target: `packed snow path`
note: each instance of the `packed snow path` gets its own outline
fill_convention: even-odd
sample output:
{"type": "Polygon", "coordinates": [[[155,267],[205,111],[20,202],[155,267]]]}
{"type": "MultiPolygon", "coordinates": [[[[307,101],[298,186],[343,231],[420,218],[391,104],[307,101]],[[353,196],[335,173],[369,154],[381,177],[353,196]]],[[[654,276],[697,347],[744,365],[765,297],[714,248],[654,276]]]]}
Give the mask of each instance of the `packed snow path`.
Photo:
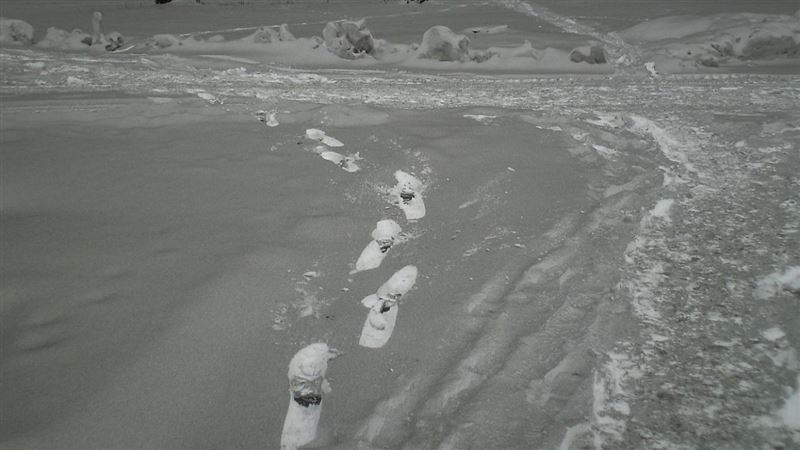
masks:
{"type": "MultiPolygon", "coordinates": [[[[322,337],[349,342],[363,318],[363,307],[353,306],[354,323],[336,317],[335,297],[348,302],[370,291],[369,285],[347,284],[347,264],[385,206],[377,186],[408,165],[437,176],[460,163],[470,170],[458,185],[441,177],[425,192],[429,213],[412,231],[427,234],[437,251],[410,242],[392,250],[392,258],[426,266],[413,294],[426,300],[404,306],[404,320],[377,360],[351,352],[330,369],[337,386],[319,426],[336,429],[326,446],[348,448],[628,448],[714,445],[721,448],[755,448],[765,442],[794,445],[785,402],[796,385],[798,334],[796,291],[785,278],[800,264],[798,190],[800,183],[800,79],[796,76],[744,75],[645,76],[483,76],[293,71],[267,67],[199,69],[196,60],[166,56],[115,55],[101,58],[2,50],[4,163],[27,164],[26,152],[40,152],[42,143],[20,131],[41,127],[81,142],[78,131],[63,129],[65,119],[76,129],[126,138],[138,128],[168,136],[164,124],[221,127],[232,117],[240,134],[257,129],[259,147],[245,146],[209,156],[190,151],[157,153],[149,177],[178,160],[182,177],[192,173],[216,181],[211,199],[242,177],[226,170],[242,162],[260,180],[265,170],[283,182],[257,195],[273,201],[260,217],[247,216],[248,203],[225,205],[224,213],[242,223],[232,230],[227,222],[209,223],[190,240],[193,249],[210,236],[236,243],[259,225],[289,221],[296,254],[282,242],[235,259],[229,246],[212,265],[233,268],[202,284],[177,326],[159,322],[157,338],[132,360],[107,356],[127,369],[107,376],[99,393],[77,381],[78,389],[91,397],[90,409],[68,409],[50,422],[26,428],[68,386],[44,383],[58,366],[40,355],[59,354],[65,362],[74,342],[88,342],[104,356],[103,340],[59,332],[75,316],[53,317],[59,308],[9,307],[21,324],[5,331],[3,377],[21,388],[4,390],[0,403],[28,405],[13,413],[1,434],[31,447],[174,444],[276,446],[282,417],[263,418],[271,387],[285,401],[285,374],[272,386],[265,375],[267,361],[287,361],[292,354],[263,354],[266,344],[322,337]],[[425,122],[443,118],[459,130],[523,125],[538,132],[529,152],[555,148],[580,169],[580,194],[553,212],[543,230],[517,217],[528,198],[512,180],[526,169],[523,157],[488,181],[475,182],[513,137],[477,152],[403,148],[366,158],[380,177],[352,186],[353,176],[325,163],[311,169],[298,151],[280,157],[278,145],[295,148],[315,111],[327,121],[343,120],[326,112],[373,108],[358,118],[381,120],[370,133],[383,144],[398,134],[391,121],[412,115],[425,122]],[[342,265],[341,273],[291,279],[307,293],[308,315],[286,318],[290,330],[269,330],[269,315],[255,314],[298,261],[323,272],[342,265]],[[292,195],[310,206],[309,218],[280,215],[292,195]],[[258,110],[277,111],[278,127],[265,127],[252,116],[258,110]],[[205,423],[224,423],[236,428],[197,430],[205,423]],[[154,407],[178,392],[170,409],[154,407]],[[273,138],[290,126],[291,142],[273,138]],[[211,410],[216,395],[232,401],[211,410]],[[463,116],[494,116],[485,124],[463,116]],[[308,188],[322,178],[328,190],[308,188]],[[249,404],[252,391],[265,396],[249,404]],[[351,240],[346,233],[363,225],[351,240]]],[[[137,289],[126,271],[102,267],[102,281],[119,289],[108,294],[105,284],[88,293],[90,317],[101,317],[127,289],[137,289]]],[[[46,190],[8,190],[27,181],[4,176],[4,232],[35,218],[19,193],[48,198],[46,190]]],[[[165,240],[177,223],[143,231],[161,246],[153,254],[125,253],[123,260],[144,260],[134,279],[161,280],[149,265],[181,254],[165,240]]],[[[3,237],[3,245],[37,278],[52,260],[36,256],[36,244],[3,237]]],[[[117,177],[80,180],[103,192],[129,193],[143,181],[117,177]]],[[[14,306],[19,292],[36,288],[16,265],[4,266],[14,306]]],[[[54,199],[52,217],[82,223],[75,211],[95,213],[104,203],[87,201],[61,217],[54,199]]],[[[91,158],[71,160],[73,171],[49,171],[65,182],[82,176],[91,158]]],[[[110,170],[141,156],[132,151],[106,155],[110,170]]],[[[371,136],[337,129],[335,135],[355,148],[371,136]]],[[[192,223],[219,205],[194,204],[183,220],[192,223]]],[[[141,221],[158,212],[158,205],[144,204],[141,221]]],[[[98,146],[86,147],[69,158],[89,158],[98,146]]],[[[66,380],[79,380],[81,372],[67,363],[66,380]]],[[[413,130],[426,137],[437,132],[420,126],[413,130]]],[[[46,285],[33,298],[53,296],[46,285]]],[[[230,188],[237,201],[247,193],[230,188]]]]}

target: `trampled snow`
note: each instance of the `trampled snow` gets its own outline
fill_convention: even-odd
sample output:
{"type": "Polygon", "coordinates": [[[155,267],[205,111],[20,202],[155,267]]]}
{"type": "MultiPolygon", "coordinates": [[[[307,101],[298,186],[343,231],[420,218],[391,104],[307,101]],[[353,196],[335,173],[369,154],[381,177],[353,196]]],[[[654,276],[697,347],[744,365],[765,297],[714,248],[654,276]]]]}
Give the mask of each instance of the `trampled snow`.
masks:
{"type": "Polygon", "coordinates": [[[797,274],[799,99],[796,55],[752,52],[792,38],[796,5],[767,0],[748,15],[746,1],[675,3],[429,0],[425,3],[299,0],[152,4],[136,0],[64,2],[5,0],[2,13],[35,27],[0,43],[0,190],[0,271],[3,281],[0,405],[11,405],[0,422],[0,448],[275,448],[309,442],[315,448],[560,448],[753,448],[797,445],[797,274]],[[438,24],[470,40],[463,62],[418,57],[423,34],[438,24]],[[731,38],[731,52],[714,67],[671,51],[722,43],[731,38]],[[89,31],[95,11],[102,10],[103,30],[118,30],[127,45],[111,52],[89,31]],[[345,353],[327,367],[301,350],[319,348],[325,362],[334,347],[345,353]],[[606,64],[570,61],[574,48],[584,57],[607,56],[606,64]],[[343,57],[331,51],[336,38],[348,46],[343,57]],[[371,345],[359,345],[366,329],[371,345]]]}

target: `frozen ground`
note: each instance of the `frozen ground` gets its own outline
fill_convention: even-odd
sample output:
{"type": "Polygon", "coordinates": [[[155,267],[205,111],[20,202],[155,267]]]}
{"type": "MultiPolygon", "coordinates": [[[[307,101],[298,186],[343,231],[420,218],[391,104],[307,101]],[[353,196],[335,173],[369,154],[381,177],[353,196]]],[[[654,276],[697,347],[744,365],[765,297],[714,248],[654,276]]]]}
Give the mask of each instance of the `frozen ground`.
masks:
{"type": "Polygon", "coordinates": [[[278,448],[285,411],[289,360],[305,345],[322,341],[345,353],[326,369],[332,392],[324,398],[317,449],[569,449],[798,448],[799,441],[800,260],[800,77],[793,57],[652,75],[643,67],[653,49],[617,32],[662,15],[735,13],[794,14],[792,2],[725,2],[599,2],[463,2],[430,0],[421,6],[360,2],[301,2],[273,7],[277,19],[255,17],[260,4],[152,7],[132,1],[62,2],[55,12],[39,1],[5,0],[1,15],[29,21],[39,34],[51,25],[70,30],[102,4],[106,27],[141,41],[155,34],[222,30],[288,23],[296,36],[318,35],[327,19],[365,17],[374,35],[398,43],[417,42],[428,25],[442,24],[454,29],[510,25],[507,31],[473,39],[474,47],[516,46],[528,38],[536,47],[566,50],[596,39],[631,64],[610,65],[605,75],[566,65],[523,74],[517,66],[401,68],[318,58],[304,64],[271,61],[264,53],[237,45],[196,51],[70,52],[6,44],[0,50],[0,269],[2,297],[0,312],[0,448],[278,448]],[[360,303],[402,266],[418,267],[416,285],[404,297],[392,337],[381,350],[358,347],[366,310],[360,303]],[[393,219],[402,230],[377,268],[351,273],[378,220],[393,219]],[[407,215],[408,205],[397,203],[400,170],[415,177],[425,215],[407,215]]]}

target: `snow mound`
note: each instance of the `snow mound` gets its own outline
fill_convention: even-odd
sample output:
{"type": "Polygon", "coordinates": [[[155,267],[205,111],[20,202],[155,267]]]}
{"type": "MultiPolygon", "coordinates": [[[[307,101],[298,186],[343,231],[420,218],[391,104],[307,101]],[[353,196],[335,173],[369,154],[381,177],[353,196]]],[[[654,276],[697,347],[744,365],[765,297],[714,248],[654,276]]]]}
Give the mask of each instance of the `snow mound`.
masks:
{"type": "Polygon", "coordinates": [[[263,26],[259,28],[252,34],[242,39],[243,42],[264,43],[283,42],[294,41],[296,40],[295,36],[290,32],[287,24],[283,24],[279,26],[263,26]]]}
{"type": "Polygon", "coordinates": [[[621,32],[621,36],[628,41],[641,46],[644,52],[654,60],[657,66],[677,66],[685,68],[690,65],[713,67],[726,64],[800,57],[800,16],[739,13],[741,14],[722,14],[710,16],[670,16],[642,23],[621,32]]]}
{"type": "Polygon", "coordinates": [[[432,59],[440,61],[457,62],[463,62],[469,59],[469,48],[470,40],[464,35],[455,33],[450,29],[444,26],[438,25],[430,28],[423,35],[422,42],[419,47],[417,57],[423,59],[432,59]]]}
{"type": "Polygon", "coordinates": [[[0,44],[14,44],[29,45],[32,43],[34,30],[33,26],[26,22],[16,19],[9,19],[0,17],[0,44]]]}
{"type": "Polygon", "coordinates": [[[79,29],[75,29],[71,32],[53,27],[49,27],[44,38],[35,44],[37,47],[53,49],[76,50],[86,49],[92,46],[93,42],[92,36],[79,29]]]}
{"type": "Polygon", "coordinates": [[[357,21],[352,21],[344,20],[327,23],[323,30],[323,38],[325,47],[332,53],[341,58],[348,59],[357,59],[374,52],[375,48],[375,42],[369,29],[366,28],[364,19],[357,21]]]}
{"type": "Polygon", "coordinates": [[[600,64],[605,64],[607,61],[606,54],[602,46],[596,45],[592,45],[588,46],[581,46],[573,49],[569,55],[570,61],[577,63],[600,64]]]}

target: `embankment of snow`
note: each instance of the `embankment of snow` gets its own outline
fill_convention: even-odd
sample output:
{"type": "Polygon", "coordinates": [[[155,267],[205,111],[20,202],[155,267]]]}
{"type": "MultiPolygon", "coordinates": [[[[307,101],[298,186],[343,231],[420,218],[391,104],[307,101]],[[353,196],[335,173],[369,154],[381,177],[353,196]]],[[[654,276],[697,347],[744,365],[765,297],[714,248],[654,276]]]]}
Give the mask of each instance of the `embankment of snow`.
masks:
{"type": "Polygon", "coordinates": [[[800,58],[800,16],[740,13],[705,16],[670,16],[641,23],[621,32],[621,36],[628,42],[641,46],[646,57],[654,61],[659,72],[669,72],[702,67],[712,67],[778,60],[800,58]]]}
{"type": "Polygon", "coordinates": [[[16,19],[9,19],[0,17],[0,44],[30,45],[32,43],[34,30],[33,26],[24,21],[16,19]]]}

